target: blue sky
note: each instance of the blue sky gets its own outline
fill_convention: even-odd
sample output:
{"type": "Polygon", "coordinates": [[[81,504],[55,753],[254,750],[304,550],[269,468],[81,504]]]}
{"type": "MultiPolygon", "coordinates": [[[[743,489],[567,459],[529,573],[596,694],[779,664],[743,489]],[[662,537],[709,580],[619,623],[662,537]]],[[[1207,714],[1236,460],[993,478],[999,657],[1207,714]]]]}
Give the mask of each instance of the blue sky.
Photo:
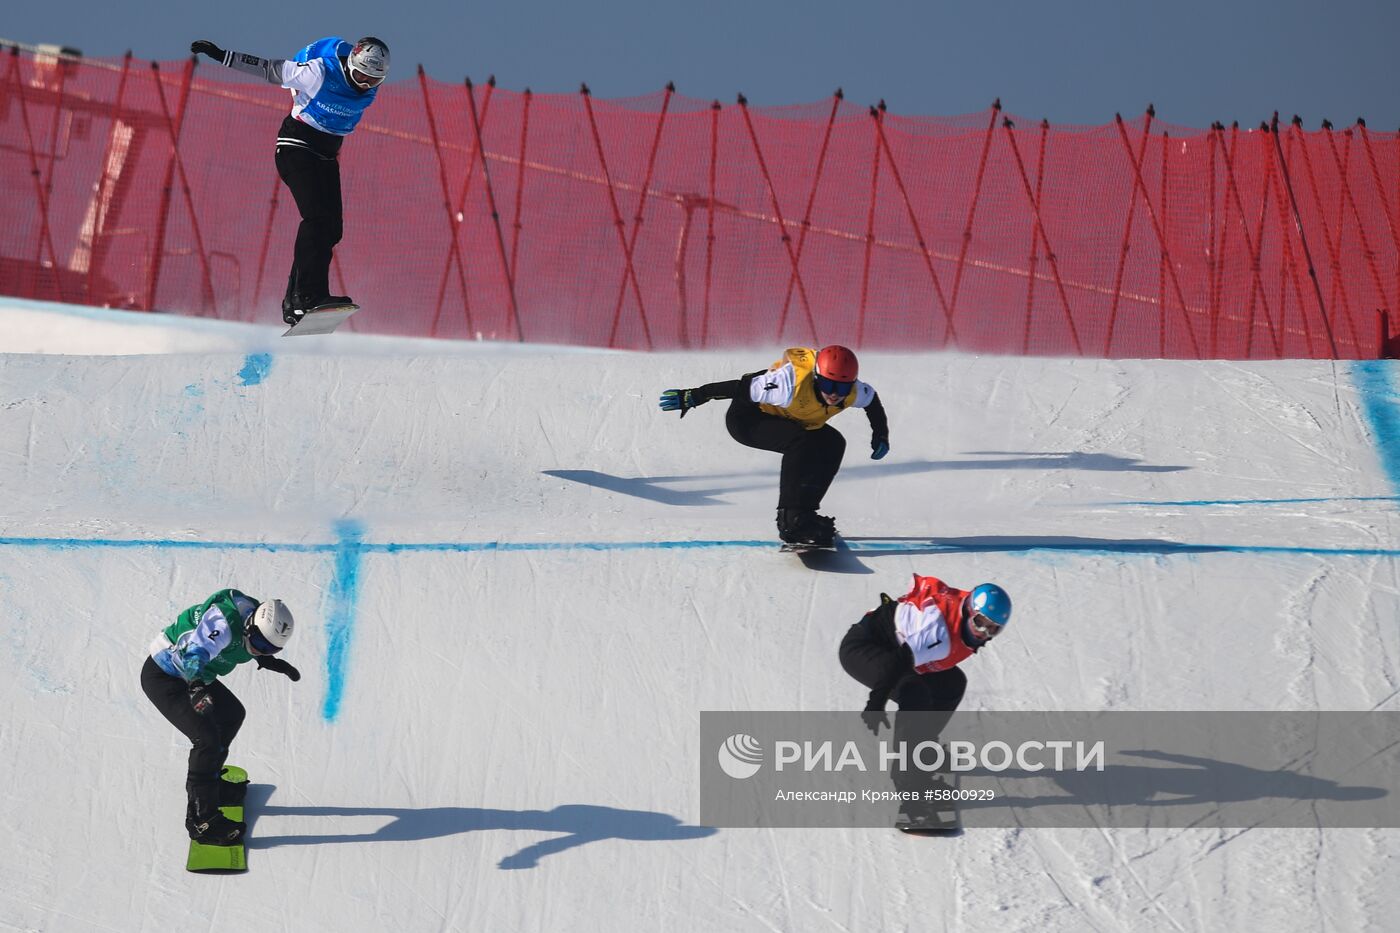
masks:
{"type": "Polygon", "coordinates": [[[1278,110],[1285,119],[1298,112],[1310,129],[1326,116],[1341,126],[1362,115],[1376,131],[1400,130],[1400,59],[1393,48],[1400,33],[1400,3],[1383,0],[1231,0],[1003,2],[950,2],[791,0],[589,0],[507,0],[489,4],[423,0],[397,2],[240,0],[200,5],[159,0],[62,0],[12,5],[0,21],[0,35],[16,41],[67,43],[90,55],[115,56],[129,48],[141,58],[178,59],[195,37],[271,57],[287,57],[312,38],[329,34],[382,36],[394,51],[395,78],[411,77],[417,62],[442,81],[495,74],[504,88],[571,93],[585,80],[600,98],[646,94],[673,80],[684,95],[731,101],[740,90],[757,105],[804,103],[826,97],[839,85],[856,104],[885,99],[895,113],[942,115],[980,111],[999,96],[1010,114],[1060,123],[1103,124],[1117,111],[1137,116],[1150,100],[1166,123],[1205,128],[1214,119],[1254,124],[1278,110]]]}

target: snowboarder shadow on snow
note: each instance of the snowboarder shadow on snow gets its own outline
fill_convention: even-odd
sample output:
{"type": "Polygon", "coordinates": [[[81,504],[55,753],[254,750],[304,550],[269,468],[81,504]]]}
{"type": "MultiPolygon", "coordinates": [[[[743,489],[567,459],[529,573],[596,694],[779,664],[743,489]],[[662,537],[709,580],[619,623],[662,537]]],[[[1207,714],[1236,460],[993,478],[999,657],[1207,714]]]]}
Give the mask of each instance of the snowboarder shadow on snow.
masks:
{"type": "MultiPolygon", "coordinates": [[[[842,478],[879,478],[939,471],[1020,469],[1125,472],[1173,472],[1191,469],[1186,466],[1145,464],[1135,458],[1106,453],[1066,452],[971,451],[966,454],[984,459],[927,461],[921,460],[850,466],[842,470],[842,478]]],[[[544,470],[543,474],[667,505],[686,506],[725,504],[721,495],[771,487],[778,470],[767,470],[711,474],[626,477],[590,470],[544,470]],[[737,482],[700,489],[674,489],[668,484],[741,480],[749,477],[759,478],[757,482],[737,482]]]]}
{"type": "Polygon", "coordinates": [[[829,551],[811,551],[801,556],[802,563],[810,569],[833,573],[868,574],[875,572],[863,564],[863,559],[902,556],[919,556],[976,553],[1020,553],[1034,551],[1098,552],[1153,555],[1193,554],[1220,552],[1232,549],[1219,545],[1197,544],[1159,539],[1122,539],[1056,535],[1048,536],[1022,535],[984,535],[955,537],[915,536],[854,536],[837,538],[836,549],[829,551]]]}
{"type": "MultiPolygon", "coordinates": [[[[1174,767],[1137,766],[1114,762],[1105,772],[1071,771],[1032,773],[1012,769],[996,775],[1002,787],[994,801],[964,801],[960,810],[1015,808],[1021,811],[1018,826],[1067,825],[1062,807],[1071,806],[1079,816],[1085,808],[1117,812],[1110,825],[1125,826],[1124,815],[1141,806],[1143,814],[1162,808],[1191,808],[1185,819],[1197,826],[1296,825],[1285,818],[1291,801],[1308,805],[1311,813],[1320,804],[1335,802],[1341,809],[1331,810],[1331,825],[1364,825],[1364,814],[1347,810],[1346,803],[1385,799],[1390,793],[1383,787],[1344,784],[1327,778],[1283,769],[1261,769],[1242,764],[1186,754],[1141,749],[1121,751],[1117,754],[1178,765],[1174,767]],[[1018,777],[1038,782],[1051,781],[1069,795],[1017,796],[1014,789],[1018,777]],[[1036,820],[1036,811],[1043,807],[1051,809],[1041,811],[1048,819],[1036,820]],[[1348,812],[1357,819],[1347,821],[1348,812]]],[[[1170,825],[1183,825],[1183,816],[1170,817],[1170,825]]]]}
{"type": "Polygon", "coordinates": [[[265,804],[273,789],[271,785],[250,786],[248,816],[255,820],[267,816],[326,817],[391,817],[389,822],[368,833],[312,833],[269,836],[250,832],[249,849],[262,849],[285,845],[310,845],[383,841],[414,841],[484,830],[528,830],[560,834],[531,845],[501,860],[497,867],[504,870],[535,868],[541,858],[592,842],[613,839],[668,842],[703,838],[717,833],[715,828],[686,825],[669,814],[591,805],[563,805],[550,810],[508,810],[462,807],[403,808],[381,807],[278,806],[265,804]]]}

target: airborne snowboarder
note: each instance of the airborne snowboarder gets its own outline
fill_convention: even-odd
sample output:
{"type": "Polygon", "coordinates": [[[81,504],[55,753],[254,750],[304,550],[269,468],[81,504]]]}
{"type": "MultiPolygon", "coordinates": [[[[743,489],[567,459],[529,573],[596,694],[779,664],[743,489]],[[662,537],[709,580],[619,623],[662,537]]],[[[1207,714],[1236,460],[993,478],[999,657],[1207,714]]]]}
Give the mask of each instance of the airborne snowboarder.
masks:
{"type": "Polygon", "coordinates": [[[351,304],[351,298],[329,294],[329,269],[334,248],[343,235],[343,214],[338,154],[345,137],[355,129],[388,73],[390,57],[386,42],[369,35],[352,44],[337,36],[320,39],[303,48],[291,60],[269,59],[224,49],[205,39],[191,43],[191,52],[208,56],[228,68],[261,77],[292,92],[292,111],[282,122],[276,141],[275,160],[278,173],[293,195],[302,218],[295,241],[294,258],[282,307],[284,320],[291,326],[317,307],[351,304]]]}

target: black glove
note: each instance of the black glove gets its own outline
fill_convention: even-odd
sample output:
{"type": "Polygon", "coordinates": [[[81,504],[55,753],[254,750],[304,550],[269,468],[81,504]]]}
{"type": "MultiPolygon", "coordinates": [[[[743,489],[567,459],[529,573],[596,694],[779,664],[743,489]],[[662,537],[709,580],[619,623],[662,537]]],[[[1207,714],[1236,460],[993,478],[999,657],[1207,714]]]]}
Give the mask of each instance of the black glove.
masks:
{"type": "Polygon", "coordinates": [[[664,411],[679,411],[682,419],[688,411],[703,404],[709,400],[697,396],[694,389],[667,389],[660,396],[659,407],[664,411]]]}
{"type": "Polygon", "coordinates": [[[203,54],[213,59],[222,63],[226,55],[225,51],[210,41],[201,39],[193,42],[190,47],[190,51],[194,54],[203,54]]]}
{"type": "Polygon", "coordinates": [[[871,459],[875,460],[879,460],[888,454],[890,448],[888,437],[883,435],[872,436],[871,443],[872,450],[871,459]]]}
{"type": "Polygon", "coordinates": [[[196,679],[188,684],[187,692],[191,706],[197,714],[204,715],[214,706],[214,699],[209,691],[210,685],[201,680],[196,679]]]}
{"type": "Polygon", "coordinates": [[[878,736],[881,725],[888,730],[890,725],[886,712],[882,709],[876,710],[872,709],[868,709],[861,713],[862,720],[867,729],[871,731],[873,735],[878,736]]]}
{"type": "Polygon", "coordinates": [[[257,656],[255,659],[259,669],[270,670],[284,675],[294,682],[299,681],[301,676],[298,670],[287,661],[275,657],[257,656]]]}

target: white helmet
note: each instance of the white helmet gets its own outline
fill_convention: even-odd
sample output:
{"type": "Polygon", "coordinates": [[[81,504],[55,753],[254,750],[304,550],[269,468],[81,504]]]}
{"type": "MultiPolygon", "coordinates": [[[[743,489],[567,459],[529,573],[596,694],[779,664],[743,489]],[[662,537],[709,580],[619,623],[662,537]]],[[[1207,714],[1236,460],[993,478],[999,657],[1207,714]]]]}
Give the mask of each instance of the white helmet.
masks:
{"type": "Polygon", "coordinates": [[[294,620],[291,612],[281,600],[271,599],[260,604],[252,615],[245,634],[249,645],[256,653],[264,655],[275,654],[287,644],[293,632],[294,620]]]}
{"type": "Polygon", "coordinates": [[[368,86],[376,86],[386,78],[390,62],[390,54],[386,43],[374,36],[366,36],[356,41],[347,59],[348,68],[366,78],[368,86]]]}

